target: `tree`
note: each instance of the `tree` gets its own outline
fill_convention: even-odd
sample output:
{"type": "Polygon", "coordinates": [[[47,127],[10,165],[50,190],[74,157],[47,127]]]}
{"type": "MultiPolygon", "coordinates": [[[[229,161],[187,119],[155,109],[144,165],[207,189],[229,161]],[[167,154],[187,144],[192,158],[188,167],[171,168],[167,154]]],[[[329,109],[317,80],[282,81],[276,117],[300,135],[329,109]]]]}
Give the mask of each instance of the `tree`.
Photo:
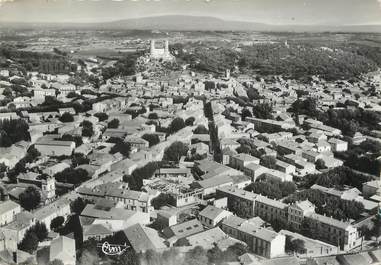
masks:
{"type": "Polygon", "coordinates": [[[66,113],[63,113],[59,119],[60,121],[65,123],[69,122],[73,122],[74,120],[74,119],[73,115],[68,112],[64,112],[66,113]]]}
{"type": "Polygon", "coordinates": [[[131,190],[140,190],[143,185],[143,180],[151,178],[156,170],[161,167],[161,162],[150,162],[145,165],[145,166],[135,169],[130,176],[124,176],[123,181],[128,183],[131,190]]]}
{"type": "Polygon", "coordinates": [[[170,161],[179,162],[181,156],[185,156],[187,154],[188,150],[188,146],[181,142],[175,142],[165,150],[163,158],[164,161],[170,161]]]}
{"type": "Polygon", "coordinates": [[[171,123],[169,127],[169,133],[171,134],[175,133],[180,130],[184,128],[185,127],[185,123],[183,119],[179,117],[178,117],[174,119],[171,123]]]}
{"type": "Polygon", "coordinates": [[[151,113],[148,115],[148,119],[159,119],[159,117],[157,113],[151,113]]]}
{"type": "Polygon", "coordinates": [[[206,251],[200,246],[197,246],[191,250],[187,253],[186,252],[185,260],[185,264],[188,265],[204,265],[208,263],[208,259],[206,251]]]}
{"type": "Polygon", "coordinates": [[[111,120],[108,124],[108,128],[115,129],[119,127],[120,121],[118,119],[115,119],[111,120]]]}
{"type": "Polygon", "coordinates": [[[86,206],[88,204],[80,197],[78,197],[78,198],[70,203],[71,212],[77,214],[77,215],[81,213],[86,206]]]}
{"type": "Polygon", "coordinates": [[[143,139],[149,142],[149,146],[151,147],[159,143],[160,143],[160,139],[158,135],[156,134],[145,134],[142,136],[142,140],[143,139]]]}
{"type": "Polygon", "coordinates": [[[286,251],[299,253],[301,254],[305,253],[305,243],[303,240],[299,239],[293,239],[292,237],[288,236],[286,238],[286,247],[285,245],[286,251]]]}
{"type": "Polygon", "coordinates": [[[189,118],[185,120],[185,125],[188,126],[193,126],[195,121],[195,118],[193,117],[189,117],[189,118]]]}
{"type": "Polygon", "coordinates": [[[319,171],[320,170],[325,168],[325,164],[324,160],[320,159],[319,158],[316,162],[316,167],[319,171]]]}
{"type": "Polygon", "coordinates": [[[282,182],[278,180],[272,179],[266,179],[252,183],[246,187],[245,186],[245,190],[246,190],[259,194],[266,196],[273,199],[279,199],[283,198],[292,194],[296,191],[296,185],[292,182],[282,182]]]}
{"type": "Polygon", "coordinates": [[[41,222],[37,222],[35,225],[30,228],[37,236],[37,237],[40,242],[44,241],[47,237],[48,235],[48,231],[46,227],[45,223],[41,222]]]}
{"type": "Polygon", "coordinates": [[[30,227],[25,233],[24,237],[20,243],[18,247],[22,250],[27,252],[32,253],[37,249],[39,241],[40,242],[41,242],[47,238],[48,232],[44,223],[37,222],[34,226],[30,227]]]}
{"type": "Polygon", "coordinates": [[[106,113],[100,112],[99,113],[95,113],[94,115],[100,122],[104,121],[108,119],[108,115],[106,113]]]}
{"type": "Polygon", "coordinates": [[[88,120],[84,120],[82,123],[82,136],[87,137],[92,137],[94,134],[93,124],[89,121],[88,120]]]}
{"type": "Polygon", "coordinates": [[[272,105],[268,103],[260,103],[253,106],[253,114],[256,118],[263,119],[273,119],[272,113],[273,109],[272,105]]]}
{"type": "Polygon", "coordinates": [[[121,154],[126,157],[129,157],[131,150],[131,146],[130,144],[123,141],[124,140],[119,140],[110,150],[110,154],[115,154],[119,152],[121,154]]]}
{"type": "Polygon", "coordinates": [[[243,121],[245,121],[247,117],[252,117],[252,114],[249,109],[245,108],[242,110],[242,112],[241,117],[243,121]]]}
{"type": "Polygon", "coordinates": [[[57,216],[56,218],[52,219],[52,220],[50,224],[50,229],[53,230],[57,229],[58,228],[63,225],[63,224],[65,220],[66,219],[62,216],[57,216]]]}
{"type": "Polygon", "coordinates": [[[31,186],[27,188],[19,195],[20,204],[25,210],[29,211],[34,209],[40,204],[41,200],[41,195],[40,193],[35,187],[31,186]]]}
{"type": "Polygon", "coordinates": [[[58,182],[69,183],[74,185],[78,185],[86,181],[90,178],[89,173],[85,170],[81,168],[74,169],[72,168],[67,168],[62,171],[57,173],[53,176],[58,182]]]}
{"type": "Polygon", "coordinates": [[[170,195],[162,193],[160,195],[156,197],[151,200],[151,205],[153,206],[155,210],[159,210],[160,208],[169,204],[173,199],[170,195]]]}
{"type": "Polygon", "coordinates": [[[37,235],[33,232],[29,232],[27,231],[24,236],[24,237],[18,246],[19,249],[29,253],[31,254],[37,249],[39,242],[37,235]]]}
{"type": "Polygon", "coordinates": [[[29,127],[25,120],[19,119],[12,119],[10,120],[7,119],[0,121],[0,147],[9,147],[13,144],[20,141],[24,140],[25,141],[30,141],[29,127]]]}
{"type": "Polygon", "coordinates": [[[276,167],[276,158],[272,156],[263,156],[261,159],[260,164],[265,167],[272,169],[275,169],[276,167]]]}
{"type": "Polygon", "coordinates": [[[209,133],[208,129],[204,126],[202,125],[198,125],[194,131],[192,132],[195,134],[209,134],[209,133]]]}
{"type": "Polygon", "coordinates": [[[72,155],[72,159],[71,159],[73,167],[77,167],[77,166],[85,164],[89,164],[90,160],[83,155],[84,154],[79,153],[75,153],[72,155]]]}

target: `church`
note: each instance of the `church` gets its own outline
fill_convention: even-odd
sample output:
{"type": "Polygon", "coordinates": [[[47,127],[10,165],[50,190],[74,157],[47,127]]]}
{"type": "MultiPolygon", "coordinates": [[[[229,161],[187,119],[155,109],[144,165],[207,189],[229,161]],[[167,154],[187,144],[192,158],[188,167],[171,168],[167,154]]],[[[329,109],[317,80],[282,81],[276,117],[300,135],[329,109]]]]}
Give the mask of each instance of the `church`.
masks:
{"type": "Polygon", "coordinates": [[[174,59],[174,57],[170,54],[169,49],[169,42],[166,40],[164,43],[164,48],[156,48],[155,45],[155,40],[151,40],[150,51],[150,58],[155,60],[159,60],[170,61],[174,59]]]}

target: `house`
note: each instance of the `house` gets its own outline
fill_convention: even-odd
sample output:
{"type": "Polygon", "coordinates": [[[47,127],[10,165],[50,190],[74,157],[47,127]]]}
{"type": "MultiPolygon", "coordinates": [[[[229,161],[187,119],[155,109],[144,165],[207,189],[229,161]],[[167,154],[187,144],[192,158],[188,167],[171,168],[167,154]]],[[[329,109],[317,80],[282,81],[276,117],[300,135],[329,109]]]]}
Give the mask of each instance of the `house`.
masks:
{"type": "Polygon", "coordinates": [[[26,154],[29,146],[29,143],[24,141],[19,141],[21,142],[16,143],[9,147],[0,147],[0,163],[4,163],[7,167],[12,168],[19,162],[19,160],[23,158],[26,154]]]}
{"type": "Polygon", "coordinates": [[[263,174],[264,177],[268,179],[272,179],[281,181],[282,182],[289,182],[293,181],[293,179],[292,175],[287,174],[277,170],[269,169],[268,170],[268,171],[263,174]]]}
{"type": "Polygon", "coordinates": [[[198,218],[203,225],[210,228],[214,227],[219,223],[225,218],[234,214],[230,212],[213,206],[209,205],[199,213],[198,218]]]}
{"type": "Polygon", "coordinates": [[[42,156],[70,156],[73,152],[75,148],[75,143],[71,141],[63,141],[46,139],[42,137],[35,143],[35,148],[40,152],[42,156]]]}
{"type": "Polygon", "coordinates": [[[362,242],[362,239],[358,230],[348,222],[341,221],[330,217],[314,213],[306,218],[310,222],[313,232],[317,239],[322,240],[331,244],[339,246],[341,250],[347,251],[356,248],[360,246],[362,242]]]}
{"type": "Polygon", "coordinates": [[[0,226],[3,226],[14,221],[17,214],[21,212],[21,208],[20,205],[10,200],[8,200],[0,203],[0,226]]]}
{"type": "Polygon", "coordinates": [[[315,148],[314,148],[318,153],[329,152],[331,151],[331,144],[330,144],[326,141],[319,141],[315,144],[315,148]]]}
{"type": "Polygon", "coordinates": [[[297,230],[300,230],[305,217],[315,213],[315,207],[312,203],[307,200],[304,201],[296,202],[289,206],[288,209],[288,224],[293,228],[297,230]]]}
{"type": "Polygon", "coordinates": [[[255,254],[264,257],[269,258],[273,258],[279,256],[284,255],[285,251],[286,237],[273,231],[263,227],[261,227],[261,221],[259,224],[236,216],[230,216],[223,221],[221,225],[221,229],[230,236],[238,240],[245,242],[250,250],[255,254]]]}
{"type": "Polygon", "coordinates": [[[362,194],[366,197],[370,197],[376,194],[379,188],[379,181],[377,180],[372,181],[366,182],[362,184],[362,194]]]}
{"type": "Polygon", "coordinates": [[[197,219],[193,219],[188,221],[168,227],[163,230],[163,233],[168,240],[174,242],[185,237],[199,233],[204,231],[204,229],[202,223],[197,219]]]}
{"type": "Polygon", "coordinates": [[[167,248],[165,244],[163,239],[161,238],[156,230],[148,227],[146,227],[140,224],[136,224],[124,230],[124,232],[131,246],[136,253],[144,253],[148,250],[152,250],[159,251],[167,248]]]}
{"type": "Polygon", "coordinates": [[[99,199],[96,204],[87,204],[81,213],[80,218],[81,224],[86,225],[99,224],[103,224],[109,231],[116,232],[127,228],[138,223],[145,225],[149,224],[150,220],[150,217],[148,213],[133,211],[122,208],[118,208],[122,205],[119,201],[118,203],[103,199],[99,199]]]}
{"type": "Polygon", "coordinates": [[[245,175],[249,176],[254,183],[257,179],[259,177],[265,173],[268,172],[269,169],[258,164],[254,163],[249,163],[251,164],[246,165],[244,169],[244,171],[245,175]]]}
{"type": "Polygon", "coordinates": [[[34,217],[31,213],[24,211],[17,214],[16,215],[14,221],[0,228],[1,234],[2,232],[4,244],[6,249],[13,251],[17,251],[17,246],[21,241],[23,239],[26,232],[30,227],[34,225],[36,221],[34,217]]]}
{"type": "Polygon", "coordinates": [[[139,137],[127,136],[124,141],[130,144],[132,148],[142,149],[150,147],[149,146],[149,142],[139,137]]]}
{"type": "Polygon", "coordinates": [[[180,178],[178,177],[188,178],[192,176],[191,171],[189,168],[159,168],[161,169],[157,169],[154,173],[154,177],[157,178],[180,178]]]}
{"type": "Polygon", "coordinates": [[[227,206],[228,210],[238,215],[248,218],[255,217],[255,202],[258,195],[257,194],[240,189],[231,186],[229,187],[221,187],[216,190],[216,198],[227,198],[227,206]]]}
{"type": "Polygon", "coordinates": [[[307,161],[312,163],[316,163],[316,161],[323,158],[323,154],[316,152],[315,152],[311,150],[303,150],[302,153],[302,157],[306,159],[307,159],[307,161]]]}
{"type": "Polygon", "coordinates": [[[67,237],[65,236],[59,236],[59,237],[55,239],[51,242],[49,256],[49,261],[57,260],[61,260],[64,265],[75,265],[76,263],[76,257],[75,240],[67,237]]]}
{"type": "MultiPolygon", "coordinates": [[[[216,227],[211,229],[186,237],[186,239],[192,247],[200,246],[207,250],[213,248],[215,245],[227,240],[231,239],[228,235],[223,232],[219,227],[216,227]]],[[[231,245],[241,242],[236,240],[236,241],[231,243],[231,245]]]]}
{"type": "Polygon", "coordinates": [[[257,216],[268,222],[272,223],[275,221],[279,221],[285,223],[287,222],[287,219],[288,205],[280,201],[268,198],[264,196],[258,195],[255,200],[255,216],[257,216]]]}
{"type": "Polygon", "coordinates": [[[337,152],[344,152],[348,150],[348,142],[335,138],[330,138],[328,141],[328,142],[331,146],[332,147],[332,151],[337,152]]]}
{"type": "Polygon", "coordinates": [[[286,230],[282,230],[278,233],[284,235],[285,235],[291,242],[295,240],[299,240],[303,242],[303,246],[302,249],[297,249],[296,251],[296,255],[301,258],[306,258],[334,255],[339,253],[337,246],[333,245],[317,240],[309,238],[297,233],[286,230]]]}
{"type": "Polygon", "coordinates": [[[64,196],[53,202],[34,211],[33,214],[35,219],[40,222],[45,223],[46,227],[47,227],[48,231],[50,231],[50,227],[51,221],[55,218],[59,216],[61,216],[65,218],[70,215],[71,211],[70,207],[70,203],[68,199],[64,196]]]}
{"type": "Polygon", "coordinates": [[[260,160],[257,158],[244,153],[243,153],[230,157],[230,166],[241,171],[244,171],[245,167],[249,164],[253,163],[259,165],[260,160]]]}
{"type": "Polygon", "coordinates": [[[44,169],[43,172],[45,174],[46,174],[50,176],[54,176],[56,173],[61,172],[65,169],[70,167],[70,165],[64,162],[60,162],[62,163],[55,164],[49,167],[44,169]]]}
{"type": "Polygon", "coordinates": [[[278,170],[286,174],[294,174],[296,170],[296,167],[293,165],[287,163],[283,161],[277,159],[275,165],[276,170],[278,170]]]}
{"type": "Polygon", "coordinates": [[[77,189],[77,193],[82,197],[91,201],[94,201],[100,198],[105,198],[116,202],[121,201],[126,209],[134,211],[149,212],[152,210],[151,202],[151,198],[149,194],[144,192],[129,190],[125,187],[118,187],[121,185],[116,182],[117,186],[109,184],[112,183],[105,183],[97,186],[91,189],[92,188],[81,187],[77,189]]]}
{"type": "Polygon", "coordinates": [[[107,237],[112,236],[114,233],[107,223],[105,224],[97,224],[86,225],[82,225],[83,231],[83,241],[86,241],[90,239],[96,239],[94,240],[100,241],[107,237]]]}
{"type": "Polygon", "coordinates": [[[237,170],[232,168],[210,160],[205,159],[200,161],[195,161],[195,168],[201,179],[206,179],[217,176],[226,175],[232,176],[237,175],[243,175],[243,172],[237,170]]]}
{"type": "Polygon", "coordinates": [[[217,176],[207,179],[195,182],[190,186],[203,190],[203,195],[205,196],[210,195],[215,193],[217,188],[234,185],[234,181],[232,177],[227,175],[223,175],[221,176],[217,176]]]}

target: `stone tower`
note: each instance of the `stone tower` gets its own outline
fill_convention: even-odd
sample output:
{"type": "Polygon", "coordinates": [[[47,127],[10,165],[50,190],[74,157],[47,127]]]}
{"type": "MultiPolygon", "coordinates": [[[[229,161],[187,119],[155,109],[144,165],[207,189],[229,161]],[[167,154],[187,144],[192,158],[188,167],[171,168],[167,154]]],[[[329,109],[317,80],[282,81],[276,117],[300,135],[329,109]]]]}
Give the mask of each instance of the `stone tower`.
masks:
{"type": "Polygon", "coordinates": [[[150,49],[150,53],[152,56],[155,52],[155,40],[151,40],[150,49]]]}
{"type": "Polygon", "coordinates": [[[46,183],[43,183],[42,186],[42,191],[45,192],[46,195],[48,200],[50,200],[54,199],[56,195],[55,192],[55,179],[53,177],[49,177],[46,179],[46,183]]]}

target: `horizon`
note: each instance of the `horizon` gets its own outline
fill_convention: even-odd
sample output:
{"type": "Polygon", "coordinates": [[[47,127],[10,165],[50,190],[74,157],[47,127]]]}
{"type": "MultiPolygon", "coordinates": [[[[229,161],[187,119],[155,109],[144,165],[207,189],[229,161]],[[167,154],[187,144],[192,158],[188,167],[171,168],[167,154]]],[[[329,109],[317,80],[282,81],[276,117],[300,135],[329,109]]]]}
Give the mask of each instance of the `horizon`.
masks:
{"type": "Polygon", "coordinates": [[[199,18],[214,19],[229,22],[245,23],[252,24],[261,24],[271,26],[285,26],[304,27],[302,26],[311,27],[338,27],[361,26],[376,26],[381,25],[381,21],[371,23],[349,24],[337,24],[335,25],[323,24],[271,24],[262,22],[241,20],[225,19],[220,17],[214,16],[203,15],[181,14],[170,13],[166,14],[160,14],[148,16],[143,16],[130,18],[118,19],[113,19],[101,21],[92,21],[84,22],[86,21],[81,22],[69,21],[62,22],[52,21],[35,21],[31,22],[19,21],[1,21],[0,19],[0,24],[45,24],[49,25],[58,24],[69,25],[74,24],[87,25],[103,23],[113,23],[121,21],[135,20],[144,19],[154,18],[177,17],[190,17],[199,18]]]}
{"type": "Polygon", "coordinates": [[[258,0],[140,0],[0,0],[0,22],[7,23],[97,23],[104,23],[124,20],[168,16],[183,16],[210,17],[230,21],[256,23],[278,26],[282,25],[299,26],[339,26],[362,25],[381,25],[381,0],[258,0]]]}

